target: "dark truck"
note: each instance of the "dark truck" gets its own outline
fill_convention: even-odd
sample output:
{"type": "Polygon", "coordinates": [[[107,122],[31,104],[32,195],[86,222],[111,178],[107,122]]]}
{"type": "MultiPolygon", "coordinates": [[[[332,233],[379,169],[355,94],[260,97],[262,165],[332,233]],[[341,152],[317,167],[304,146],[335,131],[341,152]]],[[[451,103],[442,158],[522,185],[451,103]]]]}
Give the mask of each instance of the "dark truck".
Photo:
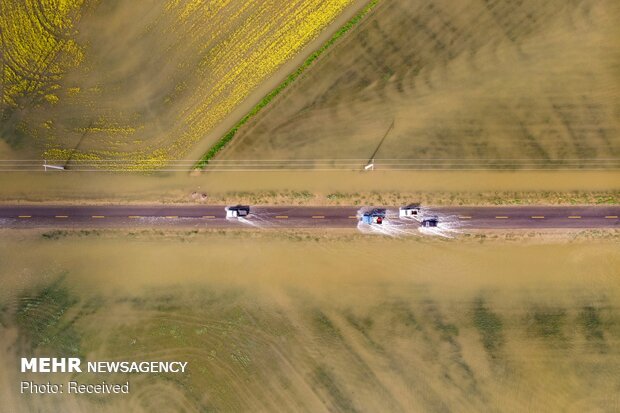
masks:
{"type": "Polygon", "coordinates": [[[439,221],[437,216],[433,216],[431,217],[427,217],[423,218],[420,222],[420,226],[423,227],[437,227],[439,221]]]}

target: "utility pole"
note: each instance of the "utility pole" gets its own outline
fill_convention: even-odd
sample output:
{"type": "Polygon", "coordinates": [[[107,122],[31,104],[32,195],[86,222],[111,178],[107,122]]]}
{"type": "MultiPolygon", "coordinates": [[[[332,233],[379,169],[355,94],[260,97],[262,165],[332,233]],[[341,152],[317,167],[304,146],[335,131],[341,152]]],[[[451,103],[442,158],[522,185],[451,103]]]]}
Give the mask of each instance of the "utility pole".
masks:
{"type": "Polygon", "coordinates": [[[65,170],[65,167],[63,166],[51,165],[47,164],[47,162],[45,159],[44,162],[43,166],[45,171],[47,172],[48,168],[54,170],[65,170]]]}
{"type": "Polygon", "coordinates": [[[364,171],[370,171],[374,170],[375,158],[376,155],[387,137],[390,132],[393,128],[395,123],[395,120],[393,120],[389,127],[383,136],[378,145],[371,156],[367,164],[364,168],[364,171]]]}

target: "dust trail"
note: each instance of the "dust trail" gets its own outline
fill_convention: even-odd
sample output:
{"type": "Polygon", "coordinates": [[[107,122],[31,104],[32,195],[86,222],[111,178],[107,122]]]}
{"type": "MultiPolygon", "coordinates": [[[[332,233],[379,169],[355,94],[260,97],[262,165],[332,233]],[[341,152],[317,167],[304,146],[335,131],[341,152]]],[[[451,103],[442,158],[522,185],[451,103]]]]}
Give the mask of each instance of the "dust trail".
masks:
{"type": "MultiPolygon", "coordinates": [[[[398,218],[398,212],[387,210],[386,215],[382,223],[383,224],[368,224],[361,221],[361,219],[364,213],[369,211],[370,209],[363,208],[357,211],[358,222],[357,229],[364,234],[376,234],[394,237],[411,236],[417,235],[416,231],[417,225],[413,226],[410,223],[398,218]]],[[[406,220],[411,222],[412,220],[406,220]]]]}
{"type": "Polygon", "coordinates": [[[422,234],[433,236],[439,236],[447,238],[454,238],[456,235],[464,233],[463,229],[467,224],[462,221],[455,215],[444,214],[435,212],[430,210],[426,210],[426,214],[422,214],[423,217],[428,216],[436,216],[438,219],[438,223],[437,227],[419,227],[418,231],[422,234]]]}
{"type": "Polygon", "coordinates": [[[239,217],[235,218],[227,218],[227,220],[235,220],[242,224],[258,228],[260,228],[264,225],[260,225],[263,223],[261,222],[256,222],[247,218],[243,217],[239,217]]]}
{"type": "Polygon", "coordinates": [[[421,234],[425,235],[434,236],[438,236],[446,238],[454,238],[455,236],[454,232],[452,231],[441,228],[441,224],[440,224],[436,227],[427,228],[425,227],[419,227],[418,230],[421,234]]]}
{"type": "Polygon", "coordinates": [[[416,235],[414,228],[408,228],[400,223],[389,221],[391,220],[385,219],[382,224],[366,224],[360,221],[358,224],[358,230],[363,233],[368,234],[376,234],[389,236],[396,237],[416,235]]]}
{"type": "Polygon", "coordinates": [[[427,235],[428,236],[437,236],[449,238],[453,238],[457,235],[463,233],[462,229],[466,224],[459,220],[457,216],[439,213],[427,208],[420,208],[420,215],[409,217],[400,217],[398,211],[390,210],[386,210],[386,216],[382,224],[368,224],[360,221],[364,213],[371,210],[364,207],[357,212],[358,222],[357,229],[364,234],[376,234],[397,237],[427,235]],[[437,227],[420,227],[421,220],[431,217],[437,217],[439,221],[437,227]]]}
{"type": "Polygon", "coordinates": [[[247,217],[226,217],[227,221],[235,221],[241,224],[257,228],[263,228],[273,226],[268,220],[261,216],[253,213],[247,217]]]}
{"type": "Polygon", "coordinates": [[[206,226],[206,223],[202,222],[200,218],[194,217],[176,217],[174,218],[162,216],[142,216],[140,217],[133,218],[128,221],[128,226],[131,226],[132,223],[136,223],[140,225],[147,225],[152,228],[159,227],[174,226],[180,223],[184,224],[192,224],[191,226],[195,227],[206,226]]]}
{"type": "Polygon", "coordinates": [[[0,219],[0,227],[9,226],[10,226],[16,221],[13,219],[0,219]]]}

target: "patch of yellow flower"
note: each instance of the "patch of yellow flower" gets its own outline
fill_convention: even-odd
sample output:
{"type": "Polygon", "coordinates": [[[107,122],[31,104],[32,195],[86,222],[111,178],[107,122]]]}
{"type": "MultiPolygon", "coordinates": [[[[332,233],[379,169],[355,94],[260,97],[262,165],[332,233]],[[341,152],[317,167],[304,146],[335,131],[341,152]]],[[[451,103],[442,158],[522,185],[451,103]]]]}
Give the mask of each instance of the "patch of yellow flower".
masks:
{"type": "Polygon", "coordinates": [[[35,100],[46,101],[53,104],[58,103],[58,96],[49,92],[58,88],[57,82],[69,67],[79,65],[83,58],[83,51],[71,37],[74,33],[74,26],[79,18],[83,0],[2,0],[0,12],[2,70],[1,77],[3,91],[1,105],[18,106],[20,101],[25,98],[35,100]]]}
{"type": "MultiPolygon", "coordinates": [[[[319,34],[352,0],[296,0],[284,2],[248,0],[234,10],[226,9],[227,1],[218,2],[224,7],[219,13],[228,17],[227,26],[222,27],[224,33],[210,33],[207,39],[222,39],[216,43],[207,41],[202,48],[204,52],[198,70],[204,75],[204,81],[195,89],[195,96],[201,100],[185,109],[183,123],[188,127],[182,134],[180,140],[173,145],[175,152],[180,152],[203,137],[229,114],[259,85],[319,34]]],[[[208,8],[209,13],[217,15],[212,8],[208,8]]]]}
{"type": "Polygon", "coordinates": [[[116,159],[126,161],[122,165],[132,164],[132,169],[143,170],[164,166],[169,159],[181,159],[194,144],[205,137],[260,85],[311,41],[354,0],[168,0],[158,16],[152,15],[151,33],[174,40],[166,50],[152,50],[156,54],[175,56],[178,60],[170,79],[176,85],[161,97],[160,105],[168,107],[166,129],[148,129],[149,119],[141,118],[140,108],[133,109],[99,108],[97,93],[110,90],[104,80],[94,88],[86,83],[74,83],[63,92],[54,89],[65,72],[89,58],[75,41],[75,27],[87,0],[2,0],[0,15],[4,37],[9,40],[4,65],[5,104],[17,105],[20,98],[29,94],[40,97],[40,102],[54,103],[57,108],[65,108],[68,101],[82,109],[82,127],[71,126],[73,134],[87,134],[88,138],[80,148],[66,147],[62,135],[60,122],[47,125],[44,129],[48,135],[47,149],[43,155],[46,159],[69,159],[89,161],[116,159]],[[100,119],[89,125],[88,118],[100,119]],[[97,117],[103,113],[107,117],[102,120],[97,117]]]}
{"type": "Polygon", "coordinates": [[[167,159],[179,159],[198,141],[203,138],[257,87],[312,40],[350,4],[353,0],[292,0],[285,2],[277,0],[246,0],[242,2],[227,0],[170,0],[165,9],[178,24],[171,30],[171,34],[185,41],[200,57],[197,67],[190,68],[180,65],[181,70],[191,70],[199,81],[193,85],[191,93],[183,100],[174,129],[170,131],[171,141],[160,147],[136,151],[128,154],[103,150],[90,153],[87,157],[132,159],[136,169],[148,169],[165,165],[167,159]]]}

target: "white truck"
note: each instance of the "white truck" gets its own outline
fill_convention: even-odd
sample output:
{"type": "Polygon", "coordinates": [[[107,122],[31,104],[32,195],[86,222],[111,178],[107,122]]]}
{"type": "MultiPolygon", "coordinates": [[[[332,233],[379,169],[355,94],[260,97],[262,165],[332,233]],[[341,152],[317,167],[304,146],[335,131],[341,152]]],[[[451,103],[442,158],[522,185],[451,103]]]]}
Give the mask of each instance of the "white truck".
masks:
{"type": "Polygon", "coordinates": [[[235,206],[228,206],[225,208],[226,212],[226,218],[234,218],[245,217],[249,215],[250,213],[250,207],[246,205],[237,205],[235,206]]]}
{"type": "Polygon", "coordinates": [[[403,206],[399,208],[399,218],[412,218],[417,219],[420,217],[421,213],[421,207],[419,203],[415,203],[404,206],[403,206]]]}

